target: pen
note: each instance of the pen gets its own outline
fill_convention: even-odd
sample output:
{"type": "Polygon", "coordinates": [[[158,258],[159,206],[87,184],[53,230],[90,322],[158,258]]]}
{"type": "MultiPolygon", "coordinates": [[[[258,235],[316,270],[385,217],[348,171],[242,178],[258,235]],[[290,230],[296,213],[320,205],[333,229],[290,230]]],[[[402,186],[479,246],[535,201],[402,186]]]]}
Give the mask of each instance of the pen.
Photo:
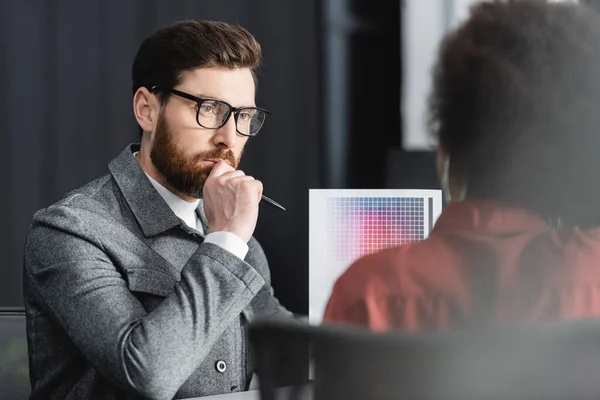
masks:
{"type": "Polygon", "coordinates": [[[269,204],[284,211],[286,211],[286,209],[280,204],[266,196],[262,195],[262,200],[266,201],[269,204]]]}

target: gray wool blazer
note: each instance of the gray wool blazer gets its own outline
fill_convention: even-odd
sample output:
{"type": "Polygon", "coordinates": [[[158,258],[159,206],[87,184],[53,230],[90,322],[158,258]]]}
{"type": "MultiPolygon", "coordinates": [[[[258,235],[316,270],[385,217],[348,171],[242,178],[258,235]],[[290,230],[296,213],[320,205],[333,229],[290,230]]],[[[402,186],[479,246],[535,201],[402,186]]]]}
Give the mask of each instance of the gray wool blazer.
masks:
{"type": "MultiPolygon", "coordinates": [[[[138,398],[165,399],[201,396],[247,390],[254,368],[253,359],[248,348],[245,326],[256,317],[292,316],[274,298],[266,256],[254,237],[249,241],[249,252],[243,261],[216,245],[203,242],[203,236],[180,221],[155,190],[133,156],[139,145],[130,145],[109,164],[109,172],[104,176],[68,194],[57,203],[35,213],[27,236],[24,264],[24,286],[32,393],[31,399],[129,399],[138,398]]],[[[208,226],[201,203],[197,210],[206,230],[208,226]]]]}

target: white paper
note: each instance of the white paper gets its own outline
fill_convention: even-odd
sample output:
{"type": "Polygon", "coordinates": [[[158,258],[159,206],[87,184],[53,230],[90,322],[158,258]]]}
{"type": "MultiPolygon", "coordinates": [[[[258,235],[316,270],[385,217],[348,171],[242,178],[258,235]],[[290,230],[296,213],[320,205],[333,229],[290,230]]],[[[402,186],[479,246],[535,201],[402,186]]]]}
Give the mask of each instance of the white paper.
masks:
{"type": "Polygon", "coordinates": [[[309,194],[309,321],[312,325],[320,323],[333,286],[338,277],[357,259],[367,254],[386,248],[424,239],[428,236],[442,209],[442,194],[440,190],[401,190],[397,189],[361,190],[312,189],[309,194]]]}

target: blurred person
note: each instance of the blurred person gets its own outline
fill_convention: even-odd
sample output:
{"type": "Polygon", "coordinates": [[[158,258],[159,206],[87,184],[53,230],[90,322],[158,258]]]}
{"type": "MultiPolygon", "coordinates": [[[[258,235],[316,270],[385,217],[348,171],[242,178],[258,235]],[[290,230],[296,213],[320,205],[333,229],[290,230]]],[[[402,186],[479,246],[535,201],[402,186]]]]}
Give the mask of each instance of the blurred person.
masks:
{"type": "Polygon", "coordinates": [[[245,329],[248,321],[261,316],[290,316],[273,295],[266,256],[254,236],[263,184],[237,168],[246,142],[259,132],[269,113],[255,106],[256,70],[260,63],[261,49],[254,37],[241,27],[218,22],[192,20],[175,23],[157,31],[143,42],[133,62],[133,112],[141,130],[141,144],[128,145],[108,166],[108,174],[66,195],[61,201],[35,213],[28,234],[25,253],[24,289],[33,399],[136,398],[166,399],[194,397],[247,390],[254,370],[245,329]]]}
{"type": "Polygon", "coordinates": [[[438,170],[447,203],[429,238],[423,241],[384,250],[357,260],[336,282],[325,312],[324,322],[363,325],[377,331],[397,330],[418,331],[478,328],[600,316],[600,185],[593,180],[600,167],[600,18],[581,4],[528,0],[485,2],[474,6],[467,21],[443,40],[434,73],[430,107],[430,124],[438,139],[438,170]]]}

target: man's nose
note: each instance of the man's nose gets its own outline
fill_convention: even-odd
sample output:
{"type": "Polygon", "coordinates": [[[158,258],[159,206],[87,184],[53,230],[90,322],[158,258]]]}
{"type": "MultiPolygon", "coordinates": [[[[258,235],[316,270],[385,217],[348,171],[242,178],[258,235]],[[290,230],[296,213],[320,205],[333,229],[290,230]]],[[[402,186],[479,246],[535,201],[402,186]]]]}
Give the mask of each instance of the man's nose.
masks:
{"type": "Polygon", "coordinates": [[[233,113],[232,113],[226,123],[222,127],[217,129],[215,134],[213,138],[214,144],[219,147],[224,148],[230,149],[234,148],[238,139],[238,134],[236,130],[236,126],[235,117],[233,113]]]}

